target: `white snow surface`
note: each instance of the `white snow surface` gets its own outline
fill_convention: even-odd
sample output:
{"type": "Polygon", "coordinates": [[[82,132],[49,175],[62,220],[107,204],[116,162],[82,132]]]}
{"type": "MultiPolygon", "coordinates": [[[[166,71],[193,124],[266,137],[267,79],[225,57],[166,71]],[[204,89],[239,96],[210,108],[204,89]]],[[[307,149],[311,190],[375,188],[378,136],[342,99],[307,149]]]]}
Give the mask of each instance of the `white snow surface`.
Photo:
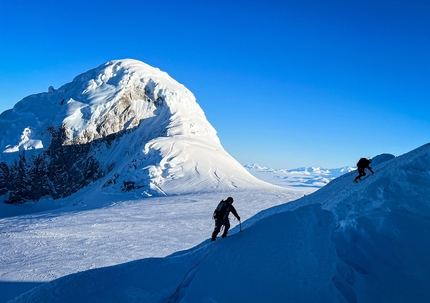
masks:
{"type": "Polygon", "coordinates": [[[95,188],[80,192],[77,205],[44,212],[1,219],[0,288],[3,301],[20,302],[278,302],[428,302],[430,298],[430,257],[430,143],[399,157],[380,157],[372,166],[375,172],[357,184],[353,183],[356,172],[345,173],[315,192],[306,195],[296,188],[258,188],[252,191],[217,192],[142,199],[135,197],[101,192],[95,188]],[[227,238],[212,242],[208,239],[212,230],[211,215],[218,201],[229,195],[235,196],[234,204],[244,223],[232,222],[234,226],[227,238]]]}

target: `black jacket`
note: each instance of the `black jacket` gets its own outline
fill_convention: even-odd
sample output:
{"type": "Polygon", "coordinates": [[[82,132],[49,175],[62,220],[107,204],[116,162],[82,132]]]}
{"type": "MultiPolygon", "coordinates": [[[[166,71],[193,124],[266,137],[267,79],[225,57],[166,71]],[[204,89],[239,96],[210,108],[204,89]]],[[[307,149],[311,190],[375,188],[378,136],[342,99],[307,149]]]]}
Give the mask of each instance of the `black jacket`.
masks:
{"type": "Polygon", "coordinates": [[[363,168],[368,168],[371,162],[371,161],[365,158],[361,158],[357,163],[357,168],[360,168],[365,169],[363,168]]]}
{"type": "Polygon", "coordinates": [[[227,220],[230,212],[239,220],[240,220],[240,218],[236,210],[232,204],[224,200],[220,202],[217,208],[214,212],[213,217],[216,220],[227,220]]]}

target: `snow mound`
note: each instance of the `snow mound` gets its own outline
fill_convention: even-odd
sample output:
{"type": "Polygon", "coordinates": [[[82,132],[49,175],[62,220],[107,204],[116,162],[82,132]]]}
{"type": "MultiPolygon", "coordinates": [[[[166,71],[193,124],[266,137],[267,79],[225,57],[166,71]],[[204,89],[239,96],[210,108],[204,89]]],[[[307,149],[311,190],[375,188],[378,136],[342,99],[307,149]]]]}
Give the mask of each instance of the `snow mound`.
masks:
{"type": "Polygon", "coordinates": [[[386,161],[388,161],[394,158],[395,158],[395,156],[391,154],[386,154],[386,153],[377,156],[373,158],[372,159],[372,165],[378,165],[386,161]]]}

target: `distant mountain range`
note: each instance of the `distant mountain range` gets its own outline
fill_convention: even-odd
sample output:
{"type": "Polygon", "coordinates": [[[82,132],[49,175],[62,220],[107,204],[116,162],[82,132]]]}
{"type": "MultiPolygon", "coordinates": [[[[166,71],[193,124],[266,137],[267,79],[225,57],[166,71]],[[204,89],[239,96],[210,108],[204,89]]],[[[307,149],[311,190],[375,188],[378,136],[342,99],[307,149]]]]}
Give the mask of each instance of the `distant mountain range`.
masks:
{"type": "Polygon", "coordinates": [[[308,189],[309,191],[313,191],[322,187],[334,179],[344,174],[352,171],[356,169],[355,167],[346,166],[340,168],[330,169],[315,167],[304,167],[293,169],[278,169],[263,167],[257,164],[248,164],[243,166],[253,175],[261,180],[277,185],[291,189],[295,188],[299,188],[302,190],[308,189]]]}

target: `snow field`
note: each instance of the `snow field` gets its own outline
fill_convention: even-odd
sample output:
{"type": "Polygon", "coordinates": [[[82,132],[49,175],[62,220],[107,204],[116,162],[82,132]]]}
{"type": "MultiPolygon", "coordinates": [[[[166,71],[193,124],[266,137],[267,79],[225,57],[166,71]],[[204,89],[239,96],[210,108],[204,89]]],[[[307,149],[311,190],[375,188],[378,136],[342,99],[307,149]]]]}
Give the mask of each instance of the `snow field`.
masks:
{"type": "MultiPolygon", "coordinates": [[[[263,209],[302,197],[304,193],[280,188],[278,191],[243,191],[220,193],[213,193],[122,201],[120,196],[100,193],[90,195],[83,193],[81,197],[73,197],[80,201],[79,206],[65,207],[47,212],[1,219],[0,245],[4,248],[0,254],[0,264],[3,269],[0,274],[0,281],[11,283],[47,282],[66,275],[95,268],[104,267],[151,257],[164,257],[177,251],[188,249],[209,238],[213,229],[212,213],[218,202],[231,194],[235,199],[235,205],[243,222],[263,209]]],[[[239,223],[235,220],[231,220],[232,228],[239,223]]]]}

